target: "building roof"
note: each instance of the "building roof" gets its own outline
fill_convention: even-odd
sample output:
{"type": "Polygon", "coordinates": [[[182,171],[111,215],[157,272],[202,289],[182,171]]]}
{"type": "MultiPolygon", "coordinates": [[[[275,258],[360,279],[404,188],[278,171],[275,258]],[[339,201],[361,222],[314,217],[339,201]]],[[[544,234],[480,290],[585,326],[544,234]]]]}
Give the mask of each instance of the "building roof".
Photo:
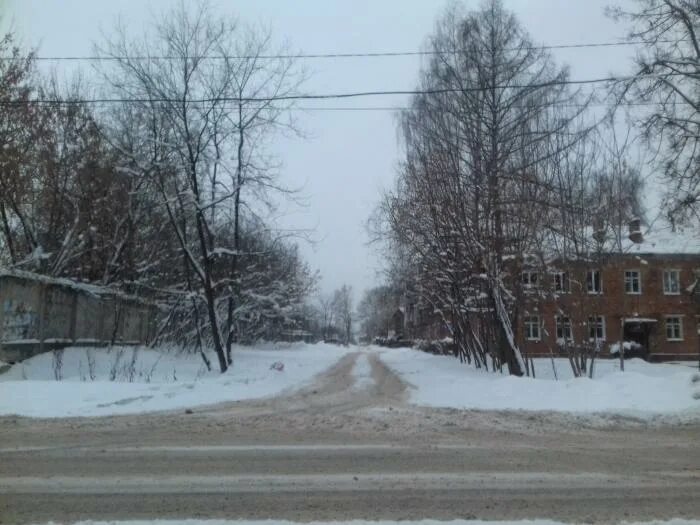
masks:
{"type": "Polygon", "coordinates": [[[642,243],[634,243],[627,237],[623,238],[622,244],[622,253],[641,254],[677,254],[700,255],[700,231],[689,228],[676,228],[675,230],[669,225],[666,224],[650,228],[645,232],[643,231],[644,238],[642,243]]]}
{"type": "Polygon", "coordinates": [[[551,258],[555,260],[563,257],[567,259],[590,256],[599,253],[609,255],[689,255],[700,256],[700,228],[686,227],[673,227],[666,222],[658,221],[650,227],[641,228],[642,242],[634,242],[630,239],[627,226],[620,232],[613,232],[610,228],[606,232],[605,239],[601,247],[594,238],[594,230],[590,227],[585,228],[576,235],[577,242],[557,232],[549,232],[540,245],[551,258]]]}

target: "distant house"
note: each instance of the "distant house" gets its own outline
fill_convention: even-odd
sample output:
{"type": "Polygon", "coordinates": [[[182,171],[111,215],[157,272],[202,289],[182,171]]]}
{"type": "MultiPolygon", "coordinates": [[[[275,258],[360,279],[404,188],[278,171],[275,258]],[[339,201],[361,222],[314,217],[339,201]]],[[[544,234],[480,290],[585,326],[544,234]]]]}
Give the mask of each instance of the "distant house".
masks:
{"type": "MultiPolygon", "coordinates": [[[[666,226],[642,234],[639,222],[630,223],[629,236],[621,240],[614,249],[608,245],[593,257],[581,257],[576,260],[552,260],[546,272],[538,268],[525,269],[520,276],[524,294],[516,336],[518,346],[529,356],[565,355],[568,345],[591,345],[598,349],[600,356],[615,356],[621,346],[627,355],[634,355],[655,361],[697,359],[700,354],[700,237],[676,232],[666,226]]],[[[413,298],[406,306],[406,330],[411,338],[437,340],[450,335],[449,325],[442,317],[418,298],[413,298]]]]}
{"type": "Polygon", "coordinates": [[[389,322],[388,337],[403,337],[405,333],[405,318],[404,313],[402,308],[397,308],[395,312],[392,315],[389,322]]]}
{"type": "Polygon", "coordinates": [[[309,331],[300,329],[289,329],[281,331],[279,337],[281,341],[286,342],[298,342],[311,343],[315,342],[315,338],[313,333],[309,331]]]}
{"type": "Polygon", "coordinates": [[[558,270],[544,274],[529,270],[523,272],[522,279],[525,286],[525,313],[517,332],[520,347],[529,355],[548,355],[559,352],[568,345],[597,345],[602,355],[617,354],[621,345],[627,352],[651,360],[695,359],[700,352],[700,285],[700,238],[674,232],[669,228],[661,228],[642,236],[638,222],[630,225],[629,237],[623,240],[616,250],[607,249],[594,259],[560,262],[554,262],[558,270]],[[550,293],[540,294],[546,288],[550,293]]]}
{"type": "Polygon", "coordinates": [[[433,341],[442,340],[452,336],[450,328],[441,314],[435,310],[433,306],[428,303],[423,301],[420,297],[407,296],[404,298],[405,310],[404,334],[408,339],[417,340],[428,340],[433,341]]]}
{"type": "Polygon", "coordinates": [[[110,343],[129,344],[149,343],[155,336],[157,309],[152,303],[102,287],[61,279],[51,278],[27,272],[9,271],[0,271],[0,361],[12,362],[19,361],[40,353],[73,345],[105,345],[110,343]]]}

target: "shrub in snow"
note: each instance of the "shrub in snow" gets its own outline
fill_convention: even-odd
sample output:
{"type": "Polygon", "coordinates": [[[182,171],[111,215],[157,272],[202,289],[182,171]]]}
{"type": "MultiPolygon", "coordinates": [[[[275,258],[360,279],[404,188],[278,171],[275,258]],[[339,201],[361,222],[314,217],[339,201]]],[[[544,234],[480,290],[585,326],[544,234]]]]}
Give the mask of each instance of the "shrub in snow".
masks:
{"type": "MultiPolygon", "coordinates": [[[[642,345],[636,342],[632,341],[623,341],[623,348],[625,352],[634,351],[639,351],[643,349],[642,345]]],[[[610,346],[610,355],[618,355],[620,348],[619,343],[615,343],[610,346]]]]}
{"type": "Polygon", "coordinates": [[[692,376],[691,381],[693,383],[700,383],[700,373],[697,373],[692,376]]]}
{"type": "Polygon", "coordinates": [[[63,349],[58,350],[54,350],[52,354],[52,365],[54,376],[55,381],[62,381],[63,356],[63,349]]]}

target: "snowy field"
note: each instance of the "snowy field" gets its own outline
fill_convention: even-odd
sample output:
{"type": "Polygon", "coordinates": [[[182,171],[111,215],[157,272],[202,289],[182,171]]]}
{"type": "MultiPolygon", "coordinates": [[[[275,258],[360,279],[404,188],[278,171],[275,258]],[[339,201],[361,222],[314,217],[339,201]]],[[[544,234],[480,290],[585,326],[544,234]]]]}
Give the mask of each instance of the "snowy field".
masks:
{"type": "Polygon", "coordinates": [[[15,365],[8,371],[0,375],[0,415],[16,415],[40,417],[103,416],[185,408],[222,402],[267,397],[306,383],[314,376],[336,363],[349,350],[333,345],[272,344],[253,348],[235,348],[234,365],[226,374],[217,373],[215,361],[209,373],[199,356],[139,348],[69,348],[64,351],[60,367],[53,353],[44,354],[15,365]]]}
{"type": "Polygon", "coordinates": [[[411,391],[411,402],[417,405],[466,409],[556,411],[580,413],[607,413],[642,418],[652,418],[659,415],[670,415],[681,421],[700,421],[700,376],[692,363],[678,364],[653,364],[637,359],[625,361],[625,373],[619,372],[619,360],[602,360],[595,362],[594,379],[574,377],[567,359],[554,359],[558,380],[555,380],[551,359],[535,359],[536,379],[514,377],[480,371],[466,365],[460,365],[455,358],[448,356],[437,356],[410,349],[379,350],[381,359],[404,380],[414,387],[411,391]]]}

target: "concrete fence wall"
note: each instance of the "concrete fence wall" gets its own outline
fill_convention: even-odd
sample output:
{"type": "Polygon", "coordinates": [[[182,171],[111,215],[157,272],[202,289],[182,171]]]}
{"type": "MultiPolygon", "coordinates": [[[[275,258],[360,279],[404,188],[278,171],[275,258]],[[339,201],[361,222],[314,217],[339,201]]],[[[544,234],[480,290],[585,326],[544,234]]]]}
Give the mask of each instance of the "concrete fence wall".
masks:
{"type": "Polygon", "coordinates": [[[12,362],[19,361],[40,353],[72,345],[97,346],[113,343],[128,344],[146,344],[155,337],[157,309],[154,305],[138,299],[117,294],[110,290],[91,286],[84,286],[59,279],[51,279],[24,273],[20,274],[0,274],[0,361],[12,362]]]}

